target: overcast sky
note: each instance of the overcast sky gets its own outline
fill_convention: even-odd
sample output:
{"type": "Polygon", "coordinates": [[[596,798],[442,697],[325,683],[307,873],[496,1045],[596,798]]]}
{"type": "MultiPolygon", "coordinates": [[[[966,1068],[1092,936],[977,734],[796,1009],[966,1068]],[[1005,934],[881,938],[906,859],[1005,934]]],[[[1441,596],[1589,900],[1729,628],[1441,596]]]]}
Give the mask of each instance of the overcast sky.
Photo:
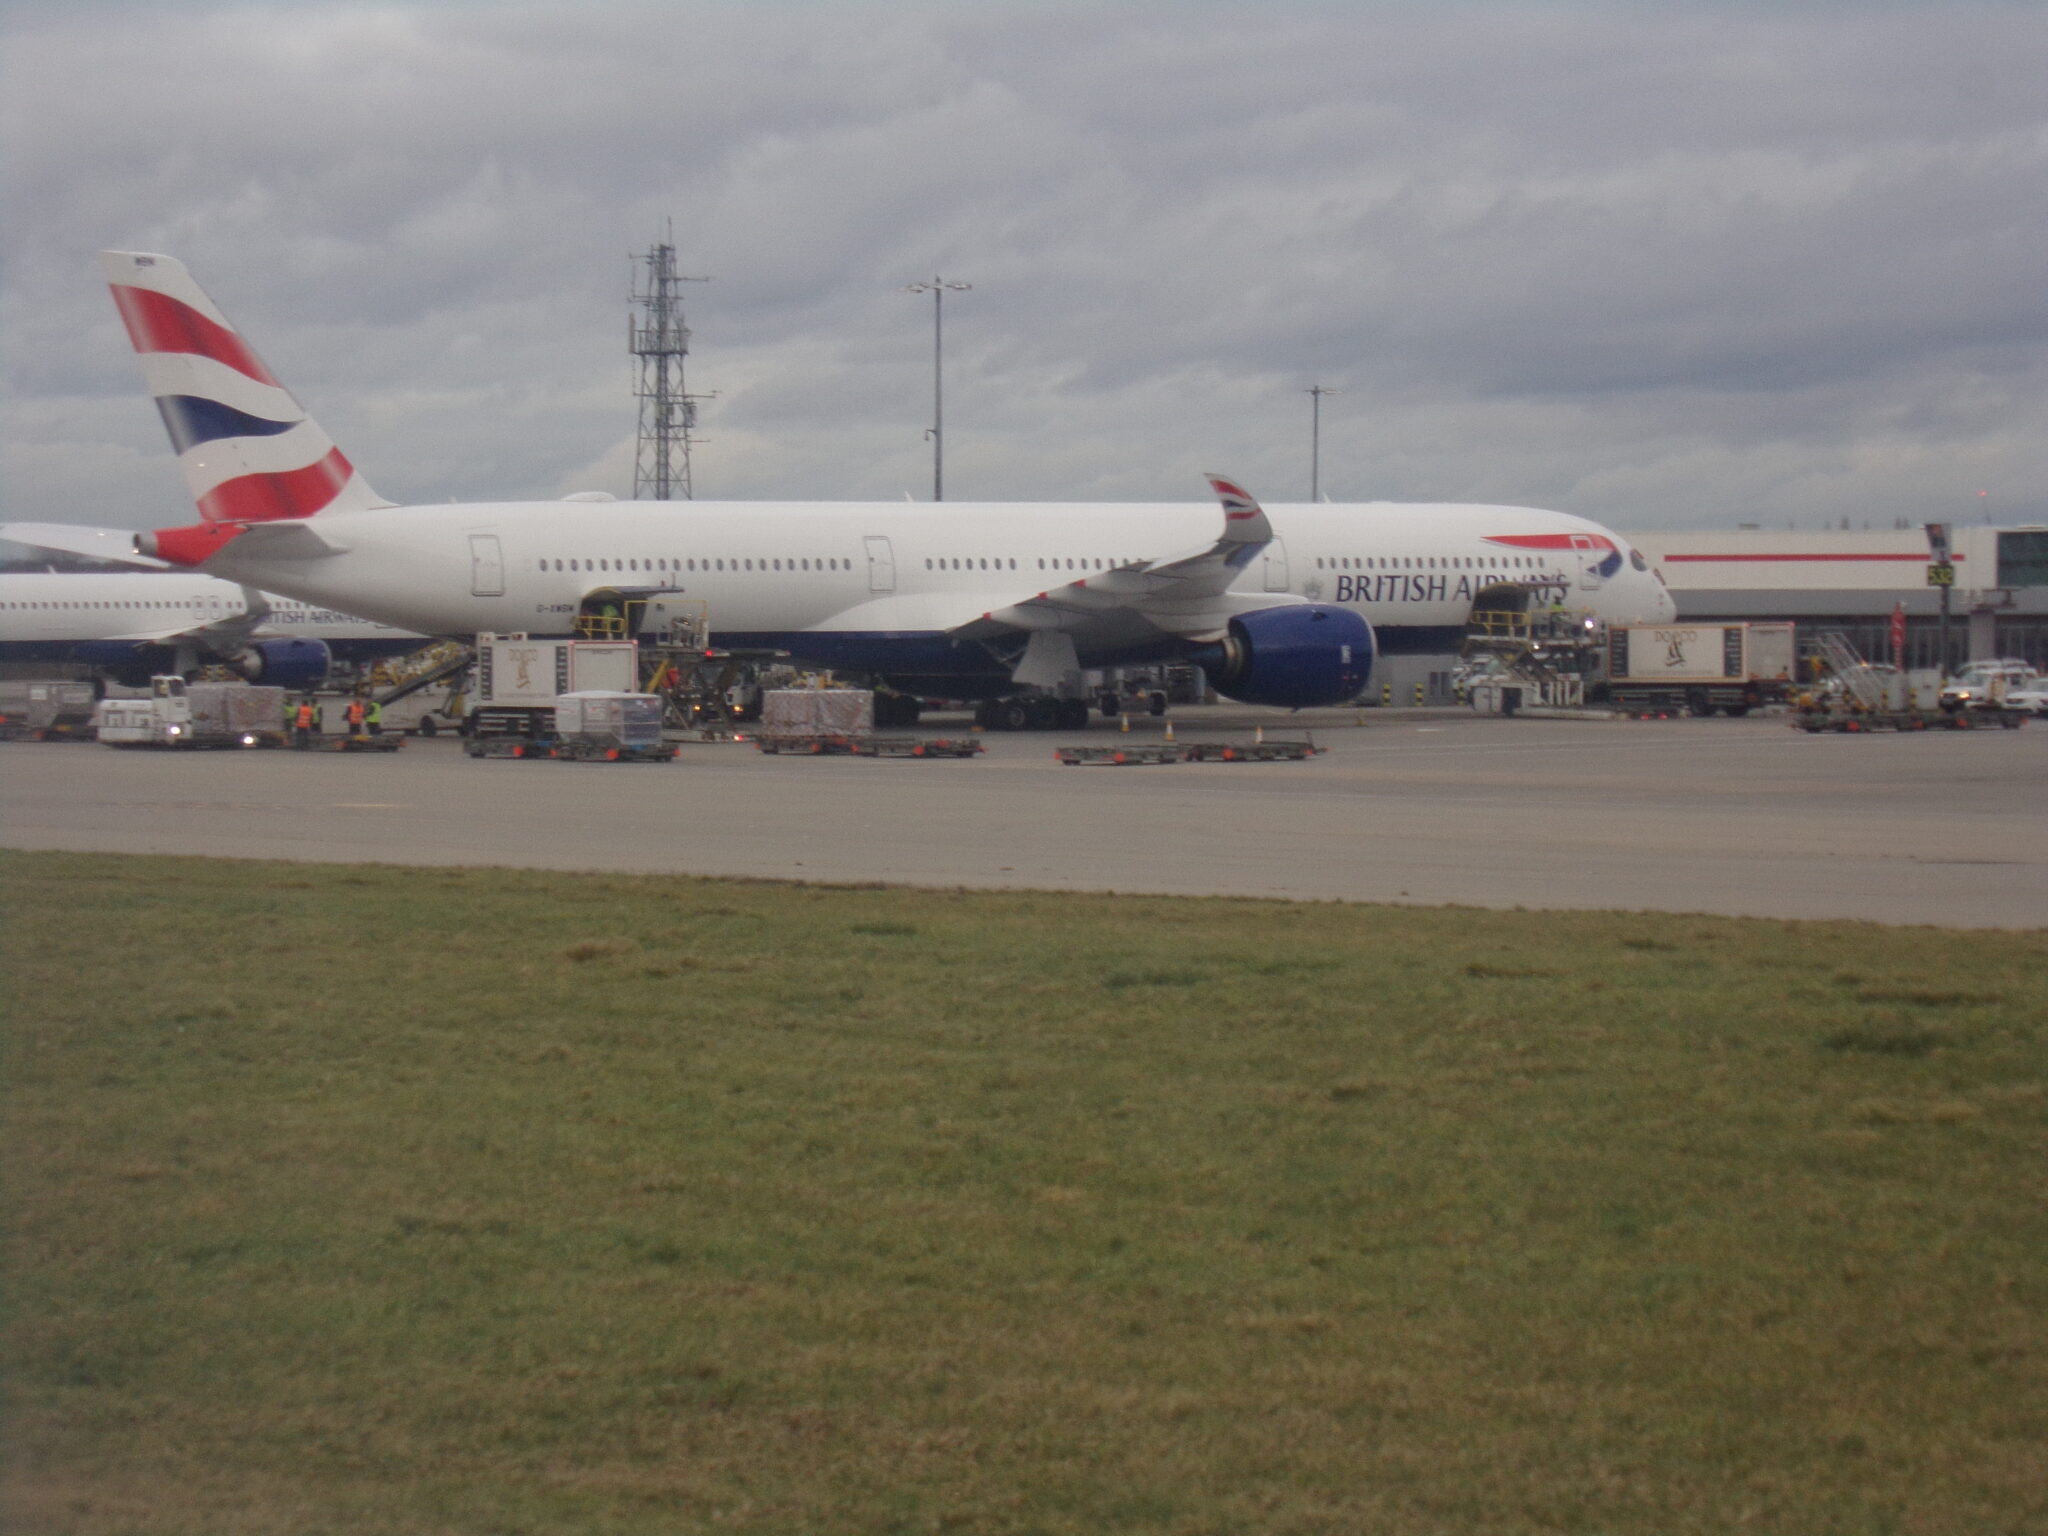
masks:
{"type": "Polygon", "coordinates": [[[636,410],[625,340],[630,257],[674,227],[694,335],[688,382],[706,394],[694,470],[700,499],[928,497],[933,305],[902,288],[934,273],[973,285],[945,307],[947,499],[1195,499],[1212,469],[1276,503],[1308,495],[1311,384],[1324,384],[1321,488],[1330,499],[1474,500],[1558,507],[1629,529],[2048,519],[2048,11],[2036,1],[1552,4],[1533,0],[1203,3],[845,0],[840,3],[47,3],[0,4],[6,211],[0,245],[0,517],[151,527],[194,515],[92,258],[104,246],[177,254],[384,495],[405,502],[631,492],[636,410]]]}

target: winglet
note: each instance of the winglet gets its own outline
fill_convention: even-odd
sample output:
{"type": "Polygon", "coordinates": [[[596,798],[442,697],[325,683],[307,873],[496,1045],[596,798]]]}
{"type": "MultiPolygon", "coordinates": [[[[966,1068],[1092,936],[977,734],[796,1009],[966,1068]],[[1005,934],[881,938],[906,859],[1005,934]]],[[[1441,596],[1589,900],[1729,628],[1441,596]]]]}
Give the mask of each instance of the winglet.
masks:
{"type": "Polygon", "coordinates": [[[1272,541],[1273,532],[1266,514],[1254,498],[1234,482],[1214,474],[1210,474],[1205,478],[1223,506],[1225,524],[1221,542],[1232,544],[1263,544],[1272,541]]]}

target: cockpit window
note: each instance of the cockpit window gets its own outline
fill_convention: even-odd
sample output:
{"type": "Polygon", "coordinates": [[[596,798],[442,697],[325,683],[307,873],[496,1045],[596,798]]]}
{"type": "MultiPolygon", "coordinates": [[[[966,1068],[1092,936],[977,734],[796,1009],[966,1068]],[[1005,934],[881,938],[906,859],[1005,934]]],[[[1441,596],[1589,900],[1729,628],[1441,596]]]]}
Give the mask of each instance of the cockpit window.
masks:
{"type": "Polygon", "coordinates": [[[1640,551],[1632,548],[1629,552],[1629,557],[1632,568],[1639,572],[1647,571],[1648,563],[1640,551]]]}

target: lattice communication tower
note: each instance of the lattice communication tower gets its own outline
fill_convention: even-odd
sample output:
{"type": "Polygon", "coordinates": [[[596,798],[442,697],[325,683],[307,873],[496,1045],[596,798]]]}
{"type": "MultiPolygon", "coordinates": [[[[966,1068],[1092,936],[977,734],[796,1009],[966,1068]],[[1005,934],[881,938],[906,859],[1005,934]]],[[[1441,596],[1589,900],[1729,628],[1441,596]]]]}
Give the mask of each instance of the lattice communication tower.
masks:
{"type": "Polygon", "coordinates": [[[632,298],[637,313],[629,316],[629,349],[640,361],[636,393],[640,403],[634,487],[634,499],[690,499],[693,495],[691,457],[699,401],[707,397],[688,394],[683,370],[690,336],[679,297],[679,283],[707,278],[678,278],[671,229],[670,240],[650,247],[643,255],[632,258],[636,270],[632,298]]]}

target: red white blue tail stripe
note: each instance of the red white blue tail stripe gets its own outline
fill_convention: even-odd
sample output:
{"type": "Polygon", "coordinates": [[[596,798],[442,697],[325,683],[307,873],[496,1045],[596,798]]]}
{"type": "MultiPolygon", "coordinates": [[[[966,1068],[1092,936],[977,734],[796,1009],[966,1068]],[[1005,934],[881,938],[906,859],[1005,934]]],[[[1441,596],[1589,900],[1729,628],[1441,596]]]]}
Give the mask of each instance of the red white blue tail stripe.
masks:
{"type": "Polygon", "coordinates": [[[335,444],[262,363],[178,261],[165,255],[104,251],[100,260],[201,517],[213,525],[265,522],[390,505],[367,485],[335,444]]]}
{"type": "Polygon", "coordinates": [[[1259,517],[1261,509],[1255,499],[1238,485],[1220,476],[1208,476],[1210,486],[1219,499],[1227,522],[1249,521],[1259,517]]]}

